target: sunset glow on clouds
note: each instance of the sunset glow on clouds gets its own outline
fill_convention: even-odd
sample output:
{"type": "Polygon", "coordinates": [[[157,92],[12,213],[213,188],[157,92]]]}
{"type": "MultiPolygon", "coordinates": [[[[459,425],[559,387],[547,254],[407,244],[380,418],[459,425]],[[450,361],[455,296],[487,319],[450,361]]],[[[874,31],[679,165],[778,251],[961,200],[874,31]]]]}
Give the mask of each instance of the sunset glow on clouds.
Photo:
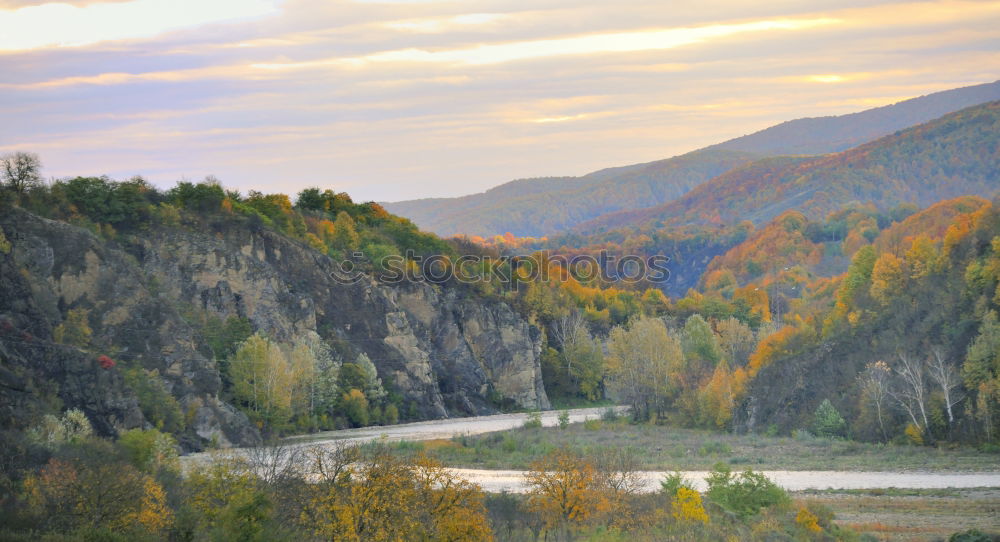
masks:
{"type": "Polygon", "coordinates": [[[164,186],[214,173],[229,187],[292,192],[310,184],[345,190],[362,199],[390,200],[476,192],[517,177],[580,174],[596,169],[663,158],[799,117],[847,113],[953,87],[992,81],[1000,77],[1000,2],[784,2],[768,5],[715,1],[655,3],[546,0],[519,3],[479,0],[459,2],[278,0],[138,0],[54,3],[0,0],[0,151],[29,150],[41,154],[48,176],[107,174],[117,178],[140,174],[164,186]]]}
{"type": "Polygon", "coordinates": [[[80,6],[64,3],[47,3],[0,11],[0,28],[5,29],[0,36],[0,51],[15,51],[50,46],[80,46],[106,41],[155,36],[165,31],[216,22],[264,15],[275,12],[275,5],[264,0],[135,0],[127,2],[98,3],[80,6]]]}

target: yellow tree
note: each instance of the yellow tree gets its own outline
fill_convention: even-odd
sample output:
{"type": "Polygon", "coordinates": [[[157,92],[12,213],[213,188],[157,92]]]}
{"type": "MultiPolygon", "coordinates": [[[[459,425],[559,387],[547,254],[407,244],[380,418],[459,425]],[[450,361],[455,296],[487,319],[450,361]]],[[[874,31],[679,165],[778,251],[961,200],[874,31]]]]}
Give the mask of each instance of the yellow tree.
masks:
{"type": "Polygon", "coordinates": [[[65,321],[57,326],[53,331],[53,337],[56,342],[82,348],[86,348],[90,342],[92,331],[88,324],[89,316],[89,310],[82,308],[69,310],[65,321]]]}
{"type": "Polygon", "coordinates": [[[904,261],[890,253],[882,253],[875,262],[871,276],[870,296],[883,307],[887,305],[904,290],[906,274],[904,261]]]}
{"type": "Polygon", "coordinates": [[[165,491],[162,486],[150,477],[145,478],[144,489],[140,507],[135,515],[134,522],[141,526],[148,532],[155,534],[161,533],[173,523],[173,512],[167,504],[165,491]]]}
{"type": "Polygon", "coordinates": [[[455,542],[472,540],[487,541],[493,539],[486,517],[483,491],[477,486],[456,476],[437,462],[422,456],[417,458],[413,465],[417,492],[417,500],[416,507],[424,511],[424,527],[430,527],[432,540],[444,542],[455,542]]]}
{"type": "Polygon", "coordinates": [[[257,332],[242,343],[230,361],[230,374],[233,384],[234,396],[249,406],[258,419],[272,425],[279,425],[286,422],[291,413],[291,405],[293,386],[293,375],[288,362],[280,347],[257,332]]]}
{"type": "Polygon", "coordinates": [[[248,464],[243,458],[218,456],[212,458],[211,463],[194,468],[188,473],[186,487],[188,491],[187,500],[188,504],[197,511],[199,516],[209,528],[214,527],[217,519],[229,503],[239,500],[242,496],[250,494],[255,488],[256,480],[250,472],[248,464]]]}
{"type": "Polygon", "coordinates": [[[731,372],[728,363],[724,360],[716,368],[712,377],[700,391],[700,408],[698,414],[700,422],[704,425],[713,425],[719,428],[726,428],[731,421],[737,398],[743,395],[746,378],[745,371],[741,367],[731,372]]]}
{"type": "Polygon", "coordinates": [[[340,211],[337,215],[334,224],[334,229],[331,241],[335,248],[347,252],[357,250],[359,243],[359,236],[356,230],[354,221],[346,211],[340,211]]]}
{"type": "Polygon", "coordinates": [[[662,413],[675,386],[670,378],[681,374],[684,363],[684,356],[679,340],[671,336],[662,320],[655,318],[642,317],[632,322],[628,328],[616,327],[611,332],[608,345],[609,352],[607,366],[609,381],[613,392],[630,404],[636,417],[649,417],[653,412],[662,413]]]}
{"type": "Polygon", "coordinates": [[[172,522],[172,515],[166,505],[163,490],[155,481],[130,465],[110,462],[74,462],[52,459],[38,474],[29,476],[24,483],[29,508],[47,523],[58,528],[73,529],[85,526],[109,528],[118,532],[140,528],[155,532],[167,527],[172,522]]]}
{"type": "Polygon", "coordinates": [[[410,462],[383,451],[379,451],[347,468],[348,475],[323,479],[302,515],[302,521],[313,528],[314,532],[325,539],[351,542],[370,541],[426,540],[455,541],[493,539],[487,522],[481,489],[456,477],[439,464],[422,457],[410,462]]]}
{"type": "Polygon", "coordinates": [[[557,529],[582,524],[594,519],[601,518],[610,508],[607,492],[597,469],[592,463],[581,457],[564,450],[557,450],[534,462],[526,476],[529,487],[529,508],[541,517],[548,529],[557,529]]]}
{"type": "Polygon", "coordinates": [[[750,327],[734,317],[719,321],[716,327],[718,334],[718,342],[724,353],[725,357],[733,367],[745,366],[757,343],[756,335],[750,327]]]}
{"type": "Polygon", "coordinates": [[[290,350],[288,354],[291,384],[291,399],[290,404],[293,414],[300,415],[310,415],[315,411],[317,400],[318,376],[316,355],[307,340],[299,340],[290,350]]]}
{"type": "Polygon", "coordinates": [[[938,250],[936,244],[924,235],[919,235],[912,243],[905,255],[906,260],[910,268],[910,277],[914,279],[921,279],[937,272],[941,269],[940,255],[938,250]]]}

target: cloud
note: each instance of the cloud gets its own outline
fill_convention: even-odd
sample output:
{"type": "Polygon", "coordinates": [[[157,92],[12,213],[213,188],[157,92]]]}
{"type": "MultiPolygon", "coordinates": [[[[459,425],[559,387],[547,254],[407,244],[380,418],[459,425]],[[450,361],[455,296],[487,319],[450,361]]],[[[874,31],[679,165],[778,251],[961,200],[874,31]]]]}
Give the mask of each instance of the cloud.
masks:
{"type": "Polygon", "coordinates": [[[439,33],[449,31],[463,26],[493,24],[504,21],[509,15],[494,13],[473,13],[471,14],[464,14],[446,18],[434,18],[392,21],[384,23],[385,28],[424,33],[439,33]]]}
{"type": "Polygon", "coordinates": [[[273,14],[277,7],[270,0],[214,0],[207,2],[196,0],[133,0],[126,2],[75,3],[47,3],[0,11],[0,26],[4,31],[0,36],[0,50],[13,51],[56,46],[60,47],[85,45],[103,41],[150,37],[167,31],[217,22],[273,14]]]}
{"type": "Polygon", "coordinates": [[[669,49],[745,33],[785,30],[802,30],[838,22],[831,18],[789,19],[769,20],[686,28],[677,28],[614,33],[605,33],[561,38],[482,45],[467,49],[431,50],[414,48],[386,51],[353,58],[330,58],[305,62],[265,63],[255,64],[254,67],[271,70],[300,69],[327,66],[359,66],[378,63],[433,63],[492,64],[557,56],[617,53],[669,49]]]}
{"type": "MultiPolygon", "coordinates": [[[[47,175],[108,174],[119,178],[139,173],[166,187],[182,177],[197,179],[211,172],[234,188],[294,192],[309,184],[348,190],[357,198],[382,200],[476,192],[516,177],[583,174],[600,168],[660,159],[798,117],[843,114],[957,86],[995,80],[1000,59],[1000,2],[827,0],[750,3],[731,0],[680,0],[671,3],[544,0],[521,4],[496,0],[461,2],[370,3],[341,0],[285,0],[263,16],[233,19],[233,10],[207,23],[189,19],[146,29],[141,37],[121,38],[114,24],[83,37],[98,40],[86,45],[9,51],[0,55],[4,76],[0,81],[0,150],[25,149],[41,153],[47,175]]],[[[111,9],[103,3],[76,3],[76,10],[111,9]]],[[[114,5],[125,8],[153,0],[133,0],[114,5]]]]}

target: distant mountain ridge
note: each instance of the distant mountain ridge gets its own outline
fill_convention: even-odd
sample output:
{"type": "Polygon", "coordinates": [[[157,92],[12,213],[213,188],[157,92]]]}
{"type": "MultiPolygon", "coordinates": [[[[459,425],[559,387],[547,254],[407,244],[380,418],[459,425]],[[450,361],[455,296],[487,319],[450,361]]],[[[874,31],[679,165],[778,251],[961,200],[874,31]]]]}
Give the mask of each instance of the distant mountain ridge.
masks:
{"type": "Polygon", "coordinates": [[[842,151],[909,127],[924,123],[950,113],[972,106],[1000,99],[1000,80],[996,82],[938,92],[897,103],[841,116],[811,117],[788,121],[752,134],[740,137],[712,146],[707,149],[727,149],[769,155],[818,154],[842,151]]]}
{"type": "Polygon", "coordinates": [[[961,109],[1000,98],[1000,81],[944,91],[848,115],[797,119],[677,157],[647,163],[604,169],[579,177],[554,177],[516,180],[481,193],[455,198],[436,198],[384,203],[389,212],[408,217],[423,229],[442,235],[462,234],[487,236],[509,232],[519,236],[541,236],[569,230],[580,224],[606,214],[657,206],[675,200],[706,181],[765,156],[815,154],[838,152],[961,109]]]}
{"type": "Polygon", "coordinates": [[[789,209],[795,209],[812,218],[819,218],[851,202],[872,203],[883,209],[903,203],[913,203],[923,208],[942,200],[968,195],[990,197],[1000,189],[1000,101],[994,101],[959,111],[843,152],[815,157],[772,157],[736,168],[699,186],[679,199],[654,207],[605,215],[577,226],[578,232],[593,233],[618,228],[641,229],[645,226],[726,223],[735,223],[746,219],[760,225],[789,209]]]}
{"type": "Polygon", "coordinates": [[[460,234],[488,236],[510,232],[516,235],[537,237],[571,228],[575,225],[603,214],[625,209],[648,206],[652,202],[669,201],[681,196],[700,183],[759,157],[752,153],[718,149],[697,151],[673,158],[647,163],[601,170],[581,177],[555,177],[515,180],[482,193],[455,198],[437,198],[383,204],[390,212],[412,219],[420,228],[445,236],[460,234]]]}

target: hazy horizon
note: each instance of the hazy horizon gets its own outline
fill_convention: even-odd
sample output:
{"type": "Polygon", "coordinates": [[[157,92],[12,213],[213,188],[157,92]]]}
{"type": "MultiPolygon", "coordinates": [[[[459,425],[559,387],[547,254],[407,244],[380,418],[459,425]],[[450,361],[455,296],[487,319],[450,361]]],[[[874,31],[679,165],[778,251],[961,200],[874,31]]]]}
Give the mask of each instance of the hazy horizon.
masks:
{"type": "Polygon", "coordinates": [[[851,113],[943,90],[995,81],[1000,51],[1000,2],[785,2],[751,6],[726,1],[659,4],[548,1],[530,3],[405,1],[225,0],[202,4],[186,0],[75,1],[57,4],[20,0],[0,0],[0,58],[4,121],[0,131],[0,152],[23,150],[40,154],[46,176],[107,175],[118,179],[140,174],[162,187],[215,174],[229,188],[290,192],[312,185],[348,192],[358,200],[392,201],[473,194],[518,178],[584,174],[599,169],[666,158],[797,118],[851,113]]]}

